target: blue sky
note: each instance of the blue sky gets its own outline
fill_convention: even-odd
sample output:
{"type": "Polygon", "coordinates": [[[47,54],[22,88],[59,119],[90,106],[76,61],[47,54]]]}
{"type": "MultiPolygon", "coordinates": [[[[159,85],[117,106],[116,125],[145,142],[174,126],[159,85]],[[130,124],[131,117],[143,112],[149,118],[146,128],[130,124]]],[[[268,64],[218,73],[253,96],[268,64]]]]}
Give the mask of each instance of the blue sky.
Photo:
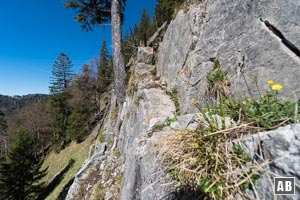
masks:
{"type": "MultiPolygon", "coordinates": [[[[48,93],[49,79],[51,75],[52,64],[61,51],[68,54],[73,63],[75,71],[78,71],[80,67],[90,59],[98,54],[102,40],[106,40],[110,46],[111,38],[110,27],[96,27],[93,32],[81,31],[80,25],[74,21],[73,17],[76,12],[64,9],[63,4],[64,0],[17,0],[13,1],[1,1],[0,13],[0,94],[9,95],[20,95],[36,93],[48,93]]],[[[125,12],[125,22],[123,26],[123,32],[140,19],[141,13],[143,8],[147,8],[151,16],[156,0],[127,0],[127,4],[125,12]]]]}

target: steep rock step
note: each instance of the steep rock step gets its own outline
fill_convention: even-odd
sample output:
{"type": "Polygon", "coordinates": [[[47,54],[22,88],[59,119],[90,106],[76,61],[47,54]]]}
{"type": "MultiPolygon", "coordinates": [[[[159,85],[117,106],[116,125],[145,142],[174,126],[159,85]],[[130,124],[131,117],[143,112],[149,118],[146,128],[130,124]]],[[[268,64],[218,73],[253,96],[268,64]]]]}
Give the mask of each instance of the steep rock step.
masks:
{"type": "Polygon", "coordinates": [[[163,85],[159,81],[155,81],[155,74],[156,66],[149,64],[151,59],[149,58],[153,52],[148,46],[144,48],[139,48],[138,57],[138,62],[135,66],[133,76],[130,83],[135,89],[132,96],[128,95],[122,113],[123,122],[120,133],[121,149],[126,155],[126,160],[124,170],[124,177],[121,188],[120,199],[128,200],[137,199],[160,199],[170,193],[169,188],[164,185],[167,181],[159,160],[155,154],[150,152],[154,146],[159,135],[164,134],[163,132],[155,132],[155,128],[163,125],[166,119],[175,117],[176,108],[170,96],[165,90],[163,85]]]}

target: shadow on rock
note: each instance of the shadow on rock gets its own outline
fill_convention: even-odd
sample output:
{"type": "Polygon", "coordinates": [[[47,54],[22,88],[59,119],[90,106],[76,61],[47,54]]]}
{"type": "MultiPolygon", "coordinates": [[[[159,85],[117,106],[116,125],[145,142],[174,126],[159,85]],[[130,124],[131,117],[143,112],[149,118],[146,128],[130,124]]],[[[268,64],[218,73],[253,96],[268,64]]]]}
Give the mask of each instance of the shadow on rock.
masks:
{"type": "Polygon", "coordinates": [[[210,200],[210,199],[206,194],[199,190],[197,190],[190,188],[182,188],[172,193],[173,198],[171,199],[176,200],[210,200]]]}

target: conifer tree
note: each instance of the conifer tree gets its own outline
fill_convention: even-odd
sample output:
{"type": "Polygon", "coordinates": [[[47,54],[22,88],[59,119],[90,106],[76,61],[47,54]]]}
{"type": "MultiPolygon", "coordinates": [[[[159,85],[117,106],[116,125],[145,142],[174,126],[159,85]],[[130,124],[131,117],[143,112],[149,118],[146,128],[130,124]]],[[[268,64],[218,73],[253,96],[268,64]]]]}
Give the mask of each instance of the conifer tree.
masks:
{"type": "Polygon", "coordinates": [[[0,200],[33,200],[38,198],[38,196],[42,191],[43,185],[40,181],[46,174],[46,170],[40,170],[42,163],[39,156],[34,153],[35,140],[31,136],[30,134],[23,130],[19,130],[16,135],[10,146],[8,155],[5,160],[5,161],[0,164],[0,200]]]}
{"type": "Polygon", "coordinates": [[[1,144],[0,149],[0,159],[4,156],[8,155],[7,154],[7,128],[8,128],[4,113],[3,113],[0,108],[0,141],[1,139],[0,144],[1,144]]]}
{"type": "Polygon", "coordinates": [[[67,99],[67,96],[65,92],[60,93],[54,94],[49,97],[50,112],[51,118],[52,139],[52,146],[55,151],[58,152],[65,147],[65,145],[69,142],[66,137],[67,126],[68,122],[68,118],[70,114],[70,111],[67,99]]]}
{"type": "Polygon", "coordinates": [[[6,133],[7,129],[7,124],[4,113],[3,113],[1,109],[0,110],[0,133],[1,135],[5,133],[6,133]]]}
{"type": "Polygon", "coordinates": [[[96,100],[97,90],[97,72],[93,71],[91,67],[89,65],[85,64],[86,65],[83,65],[81,70],[82,72],[77,78],[74,85],[72,86],[78,87],[78,89],[82,91],[83,95],[81,98],[85,101],[94,101],[96,100]]]}
{"type": "Polygon", "coordinates": [[[165,21],[169,21],[172,19],[175,9],[179,7],[181,4],[185,2],[185,0],[157,0],[157,3],[155,7],[155,12],[154,10],[156,22],[158,26],[158,27],[162,25],[165,21]]]}
{"type": "Polygon", "coordinates": [[[138,31],[138,38],[139,42],[142,41],[144,46],[148,45],[147,44],[147,40],[151,35],[150,30],[151,24],[150,17],[149,17],[147,9],[143,9],[143,10],[140,21],[138,31]]]}
{"type": "Polygon", "coordinates": [[[73,73],[74,75],[72,68],[72,63],[69,58],[65,53],[60,53],[60,54],[55,61],[52,68],[52,75],[50,84],[52,85],[48,88],[50,88],[50,92],[51,94],[55,94],[63,92],[70,84],[73,73]]]}
{"type": "Polygon", "coordinates": [[[125,101],[126,87],[126,74],[125,70],[124,57],[122,53],[122,34],[121,25],[123,17],[123,12],[125,5],[126,0],[72,0],[65,3],[65,8],[70,8],[77,9],[78,13],[75,19],[81,24],[83,29],[88,30],[92,30],[92,26],[97,25],[103,25],[103,23],[111,22],[112,34],[113,63],[114,77],[114,82],[115,94],[117,98],[117,103],[121,104],[125,101]]]}
{"type": "Polygon", "coordinates": [[[77,78],[72,85],[70,92],[72,97],[73,98],[69,99],[71,110],[70,116],[68,118],[67,136],[67,140],[75,140],[76,142],[80,142],[84,140],[90,130],[89,124],[93,116],[93,112],[96,110],[97,90],[97,72],[93,71],[91,67],[85,64],[82,68],[82,72],[77,78]]]}
{"type": "Polygon", "coordinates": [[[90,119],[92,114],[93,108],[90,104],[84,101],[80,102],[79,102],[73,107],[72,112],[69,117],[68,122],[67,136],[69,140],[74,140],[77,142],[82,142],[85,138],[89,132],[89,128],[88,123],[90,119]]]}
{"type": "Polygon", "coordinates": [[[131,27],[130,27],[128,31],[126,31],[126,33],[124,37],[123,38],[123,42],[122,40],[123,46],[123,52],[126,65],[129,61],[132,55],[134,55],[137,51],[139,45],[138,30],[138,24],[135,24],[134,27],[133,31],[131,27]]]}
{"type": "Polygon", "coordinates": [[[68,56],[64,53],[60,53],[53,65],[52,74],[50,85],[50,92],[51,96],[49,98],[49,102],[51,110],[52,124],[51,124],[53,136],[52,138],[52,142],[54,150],[58,152],[63,148],[68,141],[66,141],[66,136],[68,116],[69,116],[70,112],[67,99],[67,95],[66,90],[70,85],[71,80],[73,75],[72,64],[68,56]]]}
{"type": "Polygon", "coordinates": [[[100,59],[98,67],[98,82],[99,92],[100,96],[104,91],[106,91],[108,86],[109,86],[112,81],[113,76],[111,75],[113,74],[112,69],[110,63],[110,56],[106,45],[106,41],[104,40],[102,43],[102,45],[100,51],[100,59]]]}
{"type": "Polygon", "coordinates": [[[136,39],[138,36],[139,30],[139,26],[136,22],[134,25],[133,31],[133,35],[136,39]]]}

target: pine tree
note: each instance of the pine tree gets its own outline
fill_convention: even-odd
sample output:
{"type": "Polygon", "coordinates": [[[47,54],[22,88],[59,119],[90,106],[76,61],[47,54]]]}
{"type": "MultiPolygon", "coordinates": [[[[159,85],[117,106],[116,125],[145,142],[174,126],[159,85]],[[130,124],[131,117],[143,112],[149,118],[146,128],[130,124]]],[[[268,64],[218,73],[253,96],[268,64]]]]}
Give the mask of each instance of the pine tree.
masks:
{"type": "Polygon", "coordinates": [[[98,93],[97,88],[97,72],[93,71],[91,67],[85,64],[82,68],[82,73],[76,77],[78,78],[74,82],[71,87],[70,93],[72,98],[69,99],[71,110],[70,116],[68,118],[67,136],[67,140],[75,140],[76,142],[80,142],[84,140],[90,130],[89,124],[93,116],[94,111],[96,110],[97,106],[96,102],[98,93]]]}
{"type": "Polygon", "coordinates": [[[157,0],[157,4],[156,4],[154,13],[157,25],[158,25],[159,28],[165,21],[170,21],[172,18],[174,14],[175,9],[179,7],[181,4],[185,2],[185,0],[157,0]]]}
{"type": "Polygon", "coordinates": [[[69,142],[66,138],[66,135],[68,123],[68,118],[70,114],[70,109],[68,103],[67,96],[65,92],[61,92],[63,93],[54,94],[49,97],[49,102],[51,119],[52,139],[51,141],[53,149],[57,152],[58,152],[65,147],[65,145],[69,142]]]}
{"type": "Polygon", "coordinates": [[[126,65],[129,61],[132,55],[135,55],[137,51],[139,45],[138,32],[138,24],[135,24],[134,27],[133,31],[131,27],[130,27],[128,31],[127,30],[125,35],[122,40],[123,46],[123,52],[126,65]]]}
{"type": "Polygon", "coordinates": [[[0,159],[7,155],[7,128],[8,128],[4,113],[0,110],[0,145],[1,143],[0,150],[0,159]]]}
{"type": "Polygon", "coordinates": [[[101,49],[100,52],[100,59],[98,67],[98,83],[99,93],[100,95],[107,90],[108,87],[112,81],[113,76],[111,75],[113,74],[112,69],[110,65],[110,56],[106,45],[106,41],[104,40],[102,43],[101,49]]]}
{"type": "Polygon", "coordinates": [[[83,96],[81,96],[82,100],[87,101],[94,101],[96,100],[97,90],[97,72],[94,71],[90,66],[85,64],[86,65],[83,65],[81,70],[82,72],[78,77],[76,80],[74,85],[72,86],[78,87],[78,89],[82,91],[83,95],[82,93],[83,96]]]}
{"type": "Polygon", "coordinates": [[[3,113],[1,109],[0,110],[0,133],[1,135],[6,133],[7,129],[7,124],[4,113],[3,113]]]}
{"type": "Polygon", "coordinates": [[[40,170],[42,162],[39,156],[34,153],[35,140],[31,136],[30,134],[23,130],[19,130],[16,135],[9,149],[9,153],[4,162],[0,164],[0,200],[33,200],[38,198],[38,196],[42,191],[43,185],[40,181],[46,174],[46,170],[40,170]]]}
{"type": "MultiPolygon", "coordinates": [[[[135,23],[133,33],[132,34],[135,39],[136,37],[136,40],[138,40],[139,26],[137,23],[135,23]]],[[[139,45],[138,43],[137,45],[139,45]]]]}
{"type": "Polygon", "coordinates": [[[124,58],[122,52],[122,34],[121,25],[123,18],[124,20],[123,13],[124,9],[126,0],[72,0],[65,3],[65,8],[70,8],[77,9],[78,13],[75,19],[81,24],[83,29],[88,30],[92,30],[92,26],[97,25],[102,25],[107,22],[111,22],[112,34],[113,63],[115,92],[117,99],[117,104],[121,104],[125,101],[126,87],[126,74],[125,69],[124,58]]]}
{"type": "Polygon", "coordinates": [[[72,67],[72,63],[69,58],[65,53],[60,53],[60,54],[55,61],[52,68],[52,75],[50,84],[52,85],[48,88],[50,88],[50,92],[51,94],[55,94],[63,92],[70,84],[73,73],[72,67]]]}
{"type": "Polygon", "coordinates": [[[150,17],[149,17],[147,9],[143,9],[143,10],[140,21],[138,31],[138,41],[143,43],[144,46],[147,46],[147,40],[151,35],[150,30],[151,24],[150,17]]]}
{"type": "Polygon", "coordinates": [[[82,102],[77,103],[72,110],[72,112],[68,120],[68,125],[67,136],[69,140],[74,140],[77,142],[82,142],[85,138],[89,132],[89,128],[88,123],[91,117],[93,112],[92,107],[86,102],[82,101],[82,102]]]}
{"type": "Polygon", "coordinates": [[[52,122],[51,124],[53,136],[52,139],[52,143],[55,151],[60,151],[65,145],[69,141],[66,141],[66,137],[67,125],[68,117],[70,113],[68,102],[68,98],[66,90],[70,85],[72,76],[73,76],[72,63],[69,58],[65,53],[60,53],[53,65],[50,89],[50,93],[52,94],[49,98],[49,103],[51,111],[52,122]]]}

